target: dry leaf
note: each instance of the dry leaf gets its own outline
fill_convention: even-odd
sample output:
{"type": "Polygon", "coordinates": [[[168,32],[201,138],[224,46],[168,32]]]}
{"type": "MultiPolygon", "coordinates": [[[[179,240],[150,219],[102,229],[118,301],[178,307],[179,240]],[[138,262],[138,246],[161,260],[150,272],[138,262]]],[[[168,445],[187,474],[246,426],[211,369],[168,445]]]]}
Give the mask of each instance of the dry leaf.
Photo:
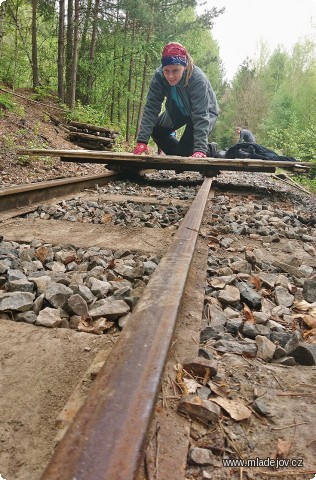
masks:
{"type": "Polygon", "coordinates": [[[63,261],[64,264],[67,265],[72,262],[76,261],[77,257],[76,258],[76,254],[72,253],[68,255],[63,261]]]}
{"type": "Polygon", "coordinates": [[[303,336],[304,340],[305,340],[309,343],[315,343],[316,341],[316,328],[311,329],[313,330],[307,330],[303,332],[303,336]]]}
{"type": "Polygon", "coordinates": [[[110,329],[114,324],[115,323],[109,321],[105,318],[99,318],[98,320],[92,321],[92,319],[88,318],[82,318],[78,326],[78,331],[89,333],[92,333],[100,335],[106,330],[110,329]]]}
{"type": "Polygon", "coordinates": [[[315,317],[311,315],[306,315],[302,317],[302,318],[305,324],[311,328],[311,329],[315,329],[316,327],[316,317],[315,317]]]}
{"type": "Polygon", "coordinates": [[[278,438],[276,455],[274,456],[277,458],[288,458],[289,452],[291,448],[292,444],[292,441],[290,440],[285,440],[278,438]]]}
{"type": "Polygon", "coordinates": [[[112,269],[115,267],[115,259],[111,259],[107,267],[107,268],[111,270],[112,269]]]}
{"type": "Polygon", "coordinates": [[[244,304],[244,308],[243,308],[242,312],[245,317],[247,321],[249,321],[253,323],[255,323],[255,319],[252,313],[252,312],[248,306],[249,305],[244,304]]]}
{"type": "Polygon", "coordinates": [[[204,386],[207,385],[207,384],[211,377],[210,368],[206,368],[206,370],[203,380],[203,382],[202,382],[204,386]]]}
{"type": "Polygon", "coordinates": [[[178,364],[174,366],[175,371],[177,372],[176,379],[176,383],[179,387],[182,393],[187,394],[188,392],[189,394],[188,389],[184,381],[183,377],[185,373],[180,364],[178,364]]]}
{"type": "Polygon", "coordinates": [[[302,301],[294,301],[292,309],[298,312],[307,312],[315,305],[310,303],[309,303],[304,300],[300,300],[302,301]]]}
{"type": "Polygon", "coordinates": [[[261,289],[262,283],[261,279],[257,276],[252,276],[249,278],[249,282],[253,284],[255,288],[256,291],[259,291],[261,289]]]}
{"type": "Polygon", "coordinates": [[[201,386],[196,380],[192,379],[189,379],[185,378],[182,380],[187,389],[187,393],[195,393],[198,387],[199,389],[201,386]]]}
{"type": "Polygon", "coordinates": [[[210,388],[212,392],[221,397],[227,397],[227,393],[224,388],[221,387],[210,381],[207,384],[210,388]]]}
{"type": "Polygon", "coordinates": [[[101,223],[106,224],[111,222],[112,220],[112,215],[108,213],[105,213],[101,218],[101,223]]]}
{"type": "Polygon", "coordinates": [[[234,420],[239,421],[249,418],[252,414],[251,410],[243,404],[241,400],[237,399],[236,400],[232,400],[225,398],[217,398],[213,399],[212,397],[211,401],[217,404],[225,410],[234,420]]]}

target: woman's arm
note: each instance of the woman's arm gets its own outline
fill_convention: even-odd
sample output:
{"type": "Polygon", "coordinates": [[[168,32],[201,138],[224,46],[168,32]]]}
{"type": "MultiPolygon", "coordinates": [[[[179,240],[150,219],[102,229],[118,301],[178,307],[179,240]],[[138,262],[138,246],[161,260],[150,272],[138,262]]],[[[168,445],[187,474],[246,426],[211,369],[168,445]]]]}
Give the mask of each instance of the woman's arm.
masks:
{"type": "Polygon", "coordinates": [[[193,151],[200,151],[206,153],[208,148],[208,136],[214,127],[217,120],[218,112],[218,107],[216,97],[207,79],[203,73],[203,76],[199,75],[198,78],[191,81],[189,86],[191,109],[191,115],[193,124],[194,140],[194,146],[193,151]]]}

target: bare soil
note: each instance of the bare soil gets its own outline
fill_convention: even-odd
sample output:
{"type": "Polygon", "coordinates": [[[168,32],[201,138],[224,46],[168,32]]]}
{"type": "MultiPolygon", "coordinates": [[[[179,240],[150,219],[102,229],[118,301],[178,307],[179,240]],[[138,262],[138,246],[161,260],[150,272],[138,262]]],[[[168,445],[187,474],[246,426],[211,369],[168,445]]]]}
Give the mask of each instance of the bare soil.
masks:
{"type": "Polygon", "coordinates": [[[17,107],[13,110],[4,110],[0,108],[0,188],[6,186],[29,183],[71,176],[77,176],[100,173],[104,173],[104,166],[88,164],[62,163],[59,158],[42,156],[34,157],[19,156],[16,152],[21,148],[36,149],[42,148],[63,149],[81,149],[68,140],[68,132],[60,125],[56,125],[50,118],[50,114],[64,121],[62,111],[53,100],[37,101],[32,100],[32,91],[22,90],[18,92],[19,97],[13,97],[17,107]]]}

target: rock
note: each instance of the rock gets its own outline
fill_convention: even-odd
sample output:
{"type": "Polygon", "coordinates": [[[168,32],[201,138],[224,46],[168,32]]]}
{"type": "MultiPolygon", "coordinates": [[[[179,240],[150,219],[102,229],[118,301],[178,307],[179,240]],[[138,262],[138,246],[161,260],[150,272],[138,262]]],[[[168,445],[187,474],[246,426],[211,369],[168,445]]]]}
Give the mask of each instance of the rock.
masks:
{"type": "Polygon", "coordinates": [[[230,285],[226,285],[225,289],[220,292],[218,296],[218,300],[223,304],[235,305],[239,303],[240,301],[240,294],[238,289],[234,286],[230,285]]]}
{"type": "Polygon", "coordinates": [[[252,311],[254,312],[252,312],[255,319],[255,323],[258,324],[262,324],[262,325],[266,324],[270,317],[270,314],[262,312],[252,311]]]}
{"type": "Polygon", "coordinates": [[[18,280],[13,280],[9,282],[8,283],[8,291],[11,292],[19,291],[22,292],[28,292],[33,293],[34,288],[34,284],[26,279],[20,279],[18,280]]]}
{"type": "Polygon", "coordinates": [[[36,324],[37,325],[53,328],[60,327],[62,323],[62,319],[60,315],[59,309],[56,309],[48,307],[41,311],[37,317],[36,324]]]}
{"type": "Polygon", "coordinates": [[[95,305],[89,310],[89,314],[92,318],[105,317],[109,320],[114,320],[126,314],[130,311],[130,308],[125,301],[121,300],[113,300],[110,298],[104,299],[99,301],[97,306],[95,305]]]}
{"type": "Polygon", "coordinates": [[[206,328],[202,330],[200,336],[200,342],[203,343],[207,342],[210,338],[212,338],[216,337],[222,332],[224,332],[224,327],[223,325],[219,325],[215,327],[211,326],[204,327],[206,328]]]}
{"type": "Polygon", "coordinates": [[[262,300],[260,295],[252,288],[246,283],[244,282],[239,282],[235,284],[239,291],[241,299],[251,308],[258,310],[261,308],[261,302],[262,300]]]}
{"type": "Polygon", "coordinates": [[[88,282],[87,284],[91,291],[93,295],[100,299],[105,297],[111,289],[111,283],[106,281],[103,281],[93,277],[91,277],[88,282]]]}
{"type": "Polygon", "coordinates": [[[293,304],[295,297],[288,292],[288,290],[281,286],[277,286],[275,289],[274,293],[276,304],[279,305],[286,307],[290,307],[293,304]]]}
{"type": "Polygon", "coordinates": [[[208,310],[210,321],[210,326],[214,327],[219,326],[224,326],[226,322],[227,318],[225,314],[221,308],[216,305],[208,304],[208,310]]]}
{"type": "Polygon", "coordinates": [[[189,451],[188,460],[189,464],[203,466],[212,465],[214,458],[213,453],[208,449],[196,447],[197,448],[191,448],[189,451]]]}
{"type": "Polygon", "coordinates": [[[16,315],[15,320],[18,322],[25,322],[30,324],[34,324],[36,322],[37,318],[37,316],[34,311],[29,311],[25,312],[22,312],[16,315]]]}
{"type": "Polygon", "coordinates": [[[257,335],[256,338],[256,343],[258,348],[257,351],[257,357],[268,362],[271,361],[274,355],[276,349],[276,345],[267,338],[265,336],[257,335]]]}
{"type": "Polygon", "coordinates": [[[10,310],[23,312],[31,309],[33,304],[34,294],[27,292],[10,292],[6,293],[0,292],[0,311],[10,311],[10,310]]]}
{"type": "Polygon", "coordinates": [[[291,355],[294,350],[299,346],[302,341],[303,343],[303,338],[300,332],[301,331],[295,330],[292,334],[290,339],[288,341],[284,347],[288,355],[291,355]]]}
{"type": "Polygon", "coordinates": [[[68,287],[64,285],[59,283],[51,282],[49,285],[45,294],[45,297],[50,304],[54,307],[57,308],[61,307],[66,304],[67,300],[73,295],[73,291],[68,287]]]}
{"type": "Polygon", "coordinates": [[[285,356],[278,359],[273,360],[272,364],[273,363],[274,363],[286,366],[295,366],[296,364],[295,360],[294,358],[289,356],[285,356]]]}
{"type": "Polygon", "coordinates": [[[257,348],[255,344],[243,343],[235,341],[225,340],[219,340],[214,344],[214,348],[218,351],[224,353],[228,352],[237,354],[242,355],[244,354],[249,356],[254,357],[256,356],[257,348]]]}
{"type": "Polygon", "coordinates": [[[284,332],[272,331],[270,336],[270,340],[275,343],[279,344],[281,347],[285,347],[285,346],[292,336],[291,333],[287,332],[284,332]]]}
{"type": "Polygon", "coordinates": [[[39,295],[35,300],[32,307],[32,310],[37,316],[42,308],[45,297],[45,294],[43,293],[39,295]]]}
{"type": "Polygon", "coordinates": [[[284,348],[279,345],[276,345],[276,347],[274,355],[274,360],[277,360],[281,358],[286,356],[286,352],[284,348]]]}
{"type": "Polygon", "coordinates": [[[310,303],[316,302],[316,276],[313,277],[305,280],[303,287],[303,295],[305,300],[310,303]]]}
{"type": "Polygon", "coordinates": [[[89,316],[87,303],[86,302],[79,294],[75,294],[68,298],[68,306],[71,308],[72,312],[82,317],[87,317],[89,316]]]}
{"type": "Polygon", "coordinates": [[[180,400],[178,406],[178,411],[182,412],[187,414],[194,419],[198,419],[204,422],[210,422],[215,423],[219,420],[220,414],[220,407],[209,400],[203,400],[198,396],[184,395],[180,400]]]}
{"type": "Polygon", "coordinates": [[[202,378],[209,372],[210,376],[215,376],[217,373],[217,362],[213,360],[208,360],[204,358],[200,357],[196,357],[196,358],[184,360],[183,365],[183,369],[189,373],[193,376],[196,376],[202,378]]]}
{"type": "Polygon", "coordinates": [[[228,319],[225,325],[226,330],[230,333],[235,334],[241,329],[243,324],[243,320],[240,318],[232,318],[228,319]]]}
{"type": "Polygon", "coordinates": [[[208,350],[204,348],[199,348],[198,354],[199,356],[200,357],[210,360],[213,358],[213,353],[208,350]]]}
{"type": "Polygon", "coordinates": [[[273,263],[273,265],[281,269],[282,271],[287,273],[295,277],[300,278],[304,278],[304,274],[297,268],[293,266],[277,260],[276,259],[273,263]]]}
{"type": "Polygon", "coordinates": [[[301,342],[301,343],[291,350],[291,356],[295,358],[296,363],[300,364],[301,365],[311,366],[316,365],[316,344],[309,344],[301,342]]]}
{"type": "Polygon", "coordinates": [[[256,399],[253,403],[252,406],[254,410],[258,413],[262,415],[267,416],[271,415],[271,411],[264,402],[264,401],[260,399],[256,399]]]}
{"type": "Polygon", "coordinates": [[[27,278],[25,274],[21,271],[17,269],[8,269],[7,272],[7,278],[8,282],[10,282],[18,280],[27,280],[27,278]]]}

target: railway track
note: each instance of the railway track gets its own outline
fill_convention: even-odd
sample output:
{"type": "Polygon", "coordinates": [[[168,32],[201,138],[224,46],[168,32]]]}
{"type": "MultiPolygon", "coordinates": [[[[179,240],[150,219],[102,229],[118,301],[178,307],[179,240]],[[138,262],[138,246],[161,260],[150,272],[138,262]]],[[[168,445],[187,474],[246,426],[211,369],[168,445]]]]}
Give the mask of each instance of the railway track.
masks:
{"type": "MultiPolygon", "coordinates": [[[[72,380],[68,394],[72,394],[59,416],[58,444],[53,454],[46,451],[34,475],[34,479],[50,480],[57,479],[98,480],[145,479],[180,480],[186,478],[209,478],[196,461],[191,472],[186,462],[189,446],[195,436],[196,443],[202,435],[198,428],[192,438],[192,424],[188,411],[183,417],[176,413],[181,383],[173,370],[187,359],[198,356],[201,319],[205,301],[204,294],[205,272],[212,267],[208,249],[218,249],[218,242],[215,238],[210,202],[214,194],[221,198],[221,192],[211,191],[213,178],[199,179],[200,188],[194,185],[196,195],[193,201],[180,198],[157,198],[157,192],[149,192],[143,178],[139,190],[130,195],[111,193],[106,186],[107,182],[122,181],[122,177],[108,175],[71,181],[47,182],[33,186],[6,189],[0,192],[0,206],[1,216],[0,233],[7,242],[28,243],[40,238],[42,246],[70,244],[81,251],[94,247],[113,250],[109,270],[113,271],[115,262],[120,263],[120,255],[138,251],[141,259],[134,256],[131,263],[160,257],[159,264],[143,283],[143,292],[136,304],[128,298],[126,304],[132,306],[124,329],[118,328],[118,315],[114,316],[114,325],[97,337],[98,346],[89,350],[94,341],[89,340],[87,350],[92,366],[80,384],[88,382],[89,387],[83,396],[72,380]],[[158,205],[160,210],[154,215],[165,215],[164,209],[172,207],[168,222],[156,223],[145,215],[145,223],[140,222],[132,228],[113,222],[113,210],[110,216],[93,217],[92,222],[83,215],[79,221],[50,220],[47,210],[40,209],[43,203],[53,206],[61,202],[59,209],[75,209],[72,198],[76,200],[76,208],[82,209],[81,201],[93,205],[94,211],[110,202],[123,205],[136,204],[158,205]],[[187,213],[181,221],[175,212],[178,207],[187,213]],[[205,208],[208,216],[202,222],[205,208]],[[95,351],[100,352],[93,362],[95,351]],[[111,348],[105,339],[110,339],[111,348]],[[91,384],[91,375],[96,377],[91,384]]],[[[8,461],[8,479],[14,474],[17,480],[30,477],[30,470],[16,466],[16,472],[8,461]]],[[[237,195],[237,204],[255,200],[256,194],[250,192],[237,195]]],[[[215,478],[234,478],[235,473],[223,470],[215,478]]],[[[23,330],[43,329],[19,323],[23,330]]],[[[71,328],[67,334],[71,342],[75,337],[71,328]]],[[[204,317],[202,324],[205,328],[208,322],[204,317]]],[[[51,439],[48,445],[51,450],[54,443],[51,439]]],[[[85,317],[86,326],[92,320],[85,317]]],[[[56,335],[56,329],[52,328],[52,335],[56,335]]],[[[216,353],[214,366],[219,358],[216,353]]],[[[86,370],[81,367],[80,376],[86,370]]]]}
{"type": "MultiPolygon", "coordinates": [[[[211,179],[206,179],[193,203],[189,209],[179,229],[173,228],[165,238],[160,238],[161,228],[152,235],[146,233],[145,245],[157,248],[154,242],[159,242],[158,252],[160,256],[167,243],[171,244],[167,253],[163,256],[157,269],[138,303],[111,354],[111,360],[104,372],[99,374],[97,378],[104,386],[94,383],[96,389],[87,400],[88,411],[82,408],[83,420],[77,419],[73,424],[74,432],[78,432],[77,421],[84,421],[78,439],[74,440],[70,429],[60,445],[70,441],[71,457],[74,461],[71,465],[66,447],[61,445],[41,478],[134,478],[144,449],[146,436],[152,415],[178,312],[194,250],[203,213],[211,184],[211,179]],[[79,439],[89,439],[88,444],[78,447],[76,456],[73,453],[73,447],[79,439]],[[106,428],[107,436],[97,429],[104,423],[113,425],[106,428]],[[102,404],[107,396],[112,405],[102,404]],[[114,450],[112,443],[114,437],[117,446],[114,450]],[[93,459],[92,464],[87,464],[88,457],[93,459]],[[124,451],[124,469],[121,456],[124,451]],[[104,385],[110,394],[105,394],[104,385]],[[84,460],[85,452],[89,455],[84,460]],[[93,424],[86,424],[93,420],[93,424]],[[100,461],[103,465],[100,469],[100,461]]],[[[74,232],[67,229],[67,222],[61,227],[52,232],[45,220],[33,221],[26,218],[18,218],[34,210],[37,204],[57,196],[70,197],[79,189],[86,188],[97,182],[99,186],[115,178],[109,175],[104,178],[96,177],[66,181],[49,182],[28,186],[15,187],[1,192],[1,207],[3,218],[3,225],[1,229],[6,239],[22,242],[31,241],[39,236],[48,242],[76,243],[73,238],[74,232]]],[[[75,234],[79,246],[107,245],[106,238],[100,238],[100,228],[89,229],[89,235],[86,228],[79,234],[80,227],[87,226],[80,224],[75,234]]],[[[125,231],[120,248],[135,249],[139,242],[137,236],[126,244],[127,236],[125,231]]],[[[110,246],[118,245],[115,227],[110,227],[110,246]]],[[[167,204],[174,201],[168,199],[167,204]]]]}

